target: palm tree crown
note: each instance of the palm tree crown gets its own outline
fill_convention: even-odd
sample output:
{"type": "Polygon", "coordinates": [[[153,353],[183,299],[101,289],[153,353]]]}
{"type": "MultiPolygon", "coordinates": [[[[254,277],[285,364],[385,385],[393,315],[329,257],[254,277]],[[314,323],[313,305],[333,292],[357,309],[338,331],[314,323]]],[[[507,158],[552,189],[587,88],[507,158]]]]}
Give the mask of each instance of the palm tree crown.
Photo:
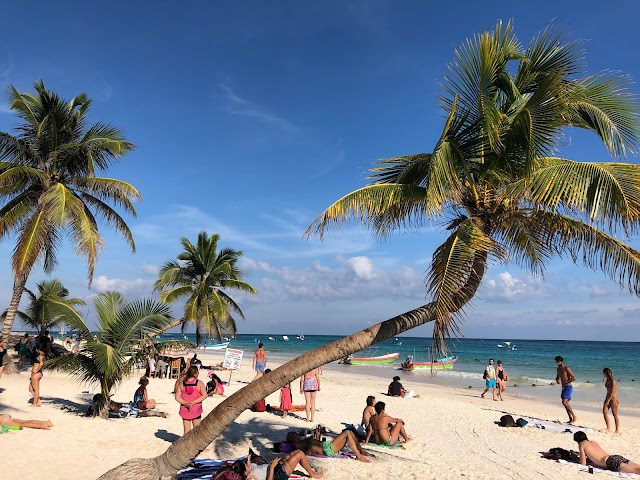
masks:
{"type": "Polygon", "coordinates": [[[511,23],[503,27],[500,21],[494,30],[471,38],[455,52],[455,59],[442,83],[444,93],[440,99],[447,115],[444,129],[432,152],[380,160],[370,171],[370,185],[350,193],[330,206],[307,231],[307,235],[322,235],[327,227],[353,218],[368,225],[380,237],[397,230],[418,227],[427,222],[444,225],[451,235],[434,253],[426,282],[435,307],[434,341],[442,350],[445,338],[460,331],[456,321],[462,315],[470,287],[474,293],[488,261],[513,262],[536,275],[542,274],[552,256],[566,256],[599,270],[640,296],[640,253],[614,237],[617,231],[627,235],[636,231],[640,218],[640,167],[630,164],[577,162],[556,156],[565,141],[569,126],[589,130],[599,136],[613,157],[622,158],[639,147],[640,131],[638,97],[629,92],[629,77],[607,73],[584,75],[581,46],[551,25],[540,33],[524,49],[515,37],[511,23]]]}
{"type": "Polygon", "coordinates": [[[144,360],[149,354],[148,345],[156,345],[149,333],[154,333],[171,323],[172,318],[168,306],[146,299],[128,301],[118,292],[109,291],[94,298],[94,305],[97,315],[98,329],[95,337],[80,316],[70,319],[69,324],[77,330],[85,342],[78,353],[67,354],[47,362],[47,366],[70,373],[79,381],[99,385],[101,390],[101,399],[97,403],[96,415],[106,417],[108,410],[108,401],[112,389],[132,372],[136,365],[144,360]]]}
{"type": "Polygon", "coordinates": [[[77,253],[87,260],[89,284],[92,280],[96,260],[104,242],[98,231],[98,218],[112,226],[135,251],[134,239],[126,223],[110,204],[118,206],[135,217],[132,201],[141,199],[139,192],[131,185],[119,180],[95,176],[135,147],[125,139],[121,130],[111,125],[99,122],[90,125],[88,117],[91,101],[83,92],[67,102],[48,89],[41,80],[34,85],[35,93],[19,93],[13,85],[8,88],[9,108],[15,112],[20,122],[16,128],[16,136],[0,131],[0,198],[3,202],[0,212],[0,242],[11,234],[17,238],[12,260],[12,267],[16,278],[13,295],[4,329],[10,331],[11,323],[27,278],[36,263],[44,259],[44,271],[50,273],[56,265],[56,252],[64,233],[67,233],[77,253]]]}
{"type": "MultiPolygon", "coordinates": [[[[86,305],[83,300],[75,298],[68,299],[69,292],[57,278],[49,281],[42,281],[36,285],[38,290],[37,295],[25,288],[25,291],[29,298],[29,304],[24,312],[20,311],[16,312],[17,316],[24,325],[37,329],[41,335],[61,324],[71,324],[70,318],[78,318],[79,314],[74,307],[78,305],[86,305]]],[[[6,317],[7,311],[5,311],[0,318],[6,317]]]]}
{"type": "Polygon", "coordinates": [[[236,335],[236,322],[231,312],[236,312],[244,320],[244,314],[238,305],[224,290],[231,289],[256,294],[258,293],[252,286],[242,280],[242,273],[236,264],[243,253],[226,247],[217,252],[219,235],[215,234],[209,236],[203,231],[198,234],[196,245],[192,244],[188,239],[183,237],[181,241],[184,251],[178,255],[177,259],[166,262],[159,271],[158,279],[155,283],[154,290],[161,290],[160,301],[167,303],[172,303],[182,298],[186,298],[182,323],[195,322],[197,339],[203,332],[221,339],[225,334],[236,335]]]}

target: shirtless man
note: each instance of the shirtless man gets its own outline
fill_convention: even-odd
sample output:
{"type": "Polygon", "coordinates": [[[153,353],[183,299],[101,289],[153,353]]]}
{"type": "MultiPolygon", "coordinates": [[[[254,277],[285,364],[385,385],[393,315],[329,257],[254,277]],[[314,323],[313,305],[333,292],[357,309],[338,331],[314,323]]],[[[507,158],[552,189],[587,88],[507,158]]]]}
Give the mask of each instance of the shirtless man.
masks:
{"type": "Polygon", "coordinates": [[[402,438],[405,443],[411,439],[405,431],[403,419],[390,417],[385,411],[386,406],[384,402],[377,402],[375,405],[376,414],[370,418],[369,426],[365,443],[366,444],[372,436],[376,443],[389,446],[394,445],[402,438]]]}
{"type": "Polygon", "coordinates": [[[640,464],[634,463],[619,455],[610,455],[601,448],[597,442],[593,441],[589,441],[586,435],[583,431],[579,431],[574,434],[574,440],[579,444],[580,459],[580,463],[586,466],[588,460],[598,467],[615,472],[630,473],[640,474],[640,464]]]}
{"type": "Polygon", "coordinates": [[[252,367],[256,372],[256,375],[252,381],[254,381],[264,375],[267,359],[266,351],[264,349],[264,344],[259,342],[258,346],[258,350],[254,354],[253,358],[252,367]]]}
{"type": "MultiPolygon", "coordinates": [[[[318,438],[313,438],[301,439],[298,433],[294,432],[289,432],[286,437],[286,442],[295,445],[295,448],[305,453],[305,455],[322,455],[330,457],[337,457],[347,443],[358,461],[369,463],[365,456],[374,456],[363,449],[353,433],[349,430],[345,430],[334,439],[330,440],[322,441],[318,438]]],[[[316,436],[320,437],[320,433],[317,429],[316,436]]]]}
{"type": "Polygon", "coordinates": [[[576,422],[577,418],[569,403],[572,397],[572,387],[571,383],[577,379],[569,367],[565,365],[561,356],[557,356],[555,359],[557,366],[557,373],[556,382],[562,385],[561,397],[563,406],[564,406],[569,417],[568,423],[572,424],[576,422]]]}

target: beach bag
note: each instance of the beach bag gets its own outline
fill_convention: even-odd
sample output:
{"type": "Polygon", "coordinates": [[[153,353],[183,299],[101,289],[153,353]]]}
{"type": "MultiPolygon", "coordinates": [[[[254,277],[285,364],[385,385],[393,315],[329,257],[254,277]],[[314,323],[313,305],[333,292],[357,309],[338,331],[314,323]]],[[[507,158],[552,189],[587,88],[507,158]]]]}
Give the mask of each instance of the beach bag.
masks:
{"type": "Polygon", "coordinates": [[[516,425],[519,427],[523,427],[527,425],[528,423],[529,422],[523,419],[524,418],[520,418],[516,420],[516,425]]]}
{"type": "Polygon", "coordinates": [[[221,465],[211,478],[211,480],[242,480],[242,477],[238,474],[232,471],[231,468],[234,462],[228,462],[228,461],[221,465]]]}
{"type": "Polygon", "coordinates": [[[485,369],[483,373],[483,379],[485,379],[486,381],[487,377],[487,370],[485,369]]]}

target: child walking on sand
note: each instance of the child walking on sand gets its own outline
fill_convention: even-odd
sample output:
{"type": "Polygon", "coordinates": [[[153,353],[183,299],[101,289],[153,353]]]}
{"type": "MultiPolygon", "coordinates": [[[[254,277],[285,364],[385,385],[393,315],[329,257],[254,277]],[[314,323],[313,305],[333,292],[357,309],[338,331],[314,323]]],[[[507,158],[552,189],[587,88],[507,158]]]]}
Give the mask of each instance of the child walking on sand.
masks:
{"type": "Polygon", "coordinates": [[[285,387],[281,388],[280,397],[280,407],[283,412],[283,418],[286,418],[289,410],[292,408],[292,398],[291,385],[289,382],[285,387]]]}

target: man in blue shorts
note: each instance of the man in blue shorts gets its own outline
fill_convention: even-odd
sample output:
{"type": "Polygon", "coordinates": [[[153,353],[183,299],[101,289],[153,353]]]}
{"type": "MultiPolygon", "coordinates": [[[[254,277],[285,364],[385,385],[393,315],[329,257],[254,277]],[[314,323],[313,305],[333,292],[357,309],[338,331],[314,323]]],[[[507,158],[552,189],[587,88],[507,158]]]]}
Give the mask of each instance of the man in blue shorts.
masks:
{"type": "Polygon", "coordinates": [[[489,359],[489,365],[487,365],[484,372],[483,377],[485,379],[485,383],[486,387],[484,391],[481,395],[483,399],[485,395],[490,388],[492,389],[493,400],[497,402],[496,395],[496,388],[495,369],[493,365],[494,359],[489,359]]]}
{"type": "Polygon", "coordinates": [[[563,406],[564,406],[569,417],[568,423],[576,423],[577,418],[569,403],[572,397],[572,382],[577,379],[569,367],[565,365],[561,356],[557,356],[555,359],[557,366],[557,373],[556,382],[562,385],[561,397],[563,406]]]}
{"type": "Polygon", "coordinates": [[[264,349],[264,344],[259,342],[258,346],[258,350],[254,353],[253,360],[253,367],[256,372],[256,375],[252,381],[256,380],[264,375],[267,359],[266,351],[264,349]]]}

